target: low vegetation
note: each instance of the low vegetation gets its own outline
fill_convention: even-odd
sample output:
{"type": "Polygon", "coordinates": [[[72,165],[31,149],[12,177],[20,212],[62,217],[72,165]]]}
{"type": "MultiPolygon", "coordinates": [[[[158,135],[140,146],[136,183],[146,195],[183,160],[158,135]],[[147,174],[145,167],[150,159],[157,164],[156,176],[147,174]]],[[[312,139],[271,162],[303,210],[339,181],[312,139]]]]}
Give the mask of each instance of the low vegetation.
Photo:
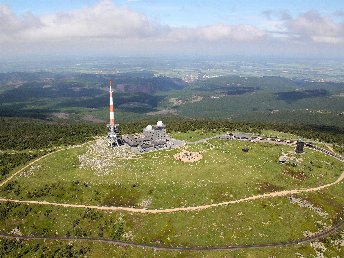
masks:
{"type": "Polygon", "coordinates": [[[189,151],[201,153],[203,157],[200,161],[188,164],[175,160],[174,155],[181,151],[177,149],[166,151],[147,153],[130,158],[127,154],[119,159],[114,156],[110,159],[102,152],[98,153],[94,146],[98,143],[94,142],[88,146],[71,149],[54,154],[35,164],[40,166],[27,175],[26,170],[14,181],[0,192],[3,197],[96,205],[100,203],[104,205],[140,207],[140,203],[150,199],[151,208],[169,208],[185,206],[195,206],[238,199],[255,195],[261,192],[259,185],[266,181],[281,189],[309,188],[319,185],[319,179],[324,184],[336,181],[343,169],[343,165],[338,161],[315,151],[309,150],[298,157],[300,164],[293,166],[279,164],[278,159],[282,152],[286,152],[294,149],[290,146],[234,141],[211,140],[207,142],[187,147],[189,151]],[[88,149],[92,149],[94,153],[83,156],[88,149]],[[87,165],[80,167],[80,156],[87,165]],[[98,163],[103,164],[101,173],[97,169],[98,163]],[[250,148],[248,153],[241,151],[245,147],[250,148]],[[89,158],[94,163],[86,163],[89,158]]]}
{"type": "MultiPolygon", "coordinates": [[[[205,143],[188,146],[187,151],[202,153],[203,159],[194,163],[185,163],[175,160],[173,156],[181,150],[170,150],[126,157],[130,160],[114,156],[107,165],[108,173],[100,174],[92,168],[92,163],[80,168],[80,157],[90,149],[96,154],[95,140],[85,145],[55,153],[30,166],[0,189],[0,196],[16,199],[31,200],[42,200],[63,203],[85,204],[156,209],[211,204],[274,191],[314,187],[335,181],[343,170],[343,164],[332,158],[308,149],[298,157],[299,163],[295,165],[279,164],[278,159],[282,152],[293,151],[291,146],[214,139],[205,143]],[[242,151],[243,147],[249,147],[247,154],[242,151]]],[[[15,235],[24,235],[54,237],[93,237],[170,247],[191,246],[207,247],[270,243],[294,240],[325,229],[343,220],[343,188],[341,183],[322,191],[286,197],[270,198],[196,211],[161,214],[145,214],[99,211],[91,209],[19,204],[7,202],[0,202],[0,233],[15,235]]],[[[75,242],[28,240],[11,240],[0,238],[0,257],[26,256],[91,257],[128,255],[133,256],[219,257],[235,255],[247,257],[258,256],[272,256],[281,257],[303,255],[343,256],[342,244],[344,233],[342,229],[330,237],[307,244],[282,248],[232,251],[154,251],[137,247],[124,247],[92,242],[75,242]]],[[[32,120],[6,118],[0,127],[1,137],[13,137],[15,143],[11,145],[4,141],[1,148],[5,166],[9,166],[10,171],[4,174],[4,178],[30,160],[63,145],[72,145],[92,140],[94,136],[104,134],[104,126],[79,124],[65,125],[32,120]],[[23,143],[14,138],[25,132],[24,127],[28,133],[23,143]],[[46,133],[39,137],[46,128],[46,133]],[[18,123],[23,126],[15,127],[18,123]]],[[[294,139],[301,134],[304,138],[325,139],[337,144],[341,142],[339,132],[332,128],[324,127],[318,130],[302,127],[289,127],[281,125],[268,125],[206,120],[174,120],[168,117],[165,122],[174,137],[191,141],[229,131],[236,130],[294,139]]],[[[148,123],[154,119],[122,125],[123,132],[138,132],[148,123]]],[[[102,155],[89,156],[84,156],[102,162],[102,155]]]]}

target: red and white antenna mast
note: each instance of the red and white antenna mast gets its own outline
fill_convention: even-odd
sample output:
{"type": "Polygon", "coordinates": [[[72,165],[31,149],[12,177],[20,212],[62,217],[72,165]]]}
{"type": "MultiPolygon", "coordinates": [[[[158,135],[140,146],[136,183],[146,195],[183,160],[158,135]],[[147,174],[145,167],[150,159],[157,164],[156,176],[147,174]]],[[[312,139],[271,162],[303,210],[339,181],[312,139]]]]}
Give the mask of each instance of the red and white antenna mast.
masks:
{"type": "Polygon", "coordinates": [[[112,80],[110,80],[109,85],[109,93],[110,99],[109,108],[110,118],[110,122],[108,125],[108,140],[110,147],[117,147],[122,144],[122,141],[119,130],[119,125],[117,124],[115,124],[114,111],[113,95],[112,84],[112,80]]]}
{"type": "Polygon", "coordinates": [[[110,80],[110,91],[109,89],[110,101],[109,107],[110,115],[110,126],[115,126],[114,112],[113,97],[112,84],[112,80],[110,80]]]}

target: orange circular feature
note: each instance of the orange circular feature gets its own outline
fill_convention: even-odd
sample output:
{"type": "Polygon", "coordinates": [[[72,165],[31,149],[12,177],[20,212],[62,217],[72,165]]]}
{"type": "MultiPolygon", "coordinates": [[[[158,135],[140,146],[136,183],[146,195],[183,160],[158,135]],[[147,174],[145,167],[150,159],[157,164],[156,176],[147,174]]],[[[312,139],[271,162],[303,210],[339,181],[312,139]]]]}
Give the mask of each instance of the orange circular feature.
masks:
{"type": "Polygon", "coordinates": [[[179,153],[174,155],[174,158],[177,160],[184,162],[196,162],[202,159],[204,157],[198,152],[191,152],[184,150],[183,151],[179,153]]]}

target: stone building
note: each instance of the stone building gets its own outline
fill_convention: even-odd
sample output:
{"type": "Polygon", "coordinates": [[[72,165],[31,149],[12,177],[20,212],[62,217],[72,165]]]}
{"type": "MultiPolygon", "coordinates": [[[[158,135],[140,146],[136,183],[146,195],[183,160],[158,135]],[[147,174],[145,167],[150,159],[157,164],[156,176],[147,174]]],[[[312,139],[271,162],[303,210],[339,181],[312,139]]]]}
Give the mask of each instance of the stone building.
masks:
{"type": "Polygon", "coordinates": [[[166,126],[161,122],[163,121],[158,121],[156,125],[149,125],[145,128],[143,130],[143,134],[139,135],[127,135],[123,136],[123,141],[131,147],[137,147],[140,151],[144,151],[157,149],[166,148],[168,143],[170,139],[167,134],[166,130],[166,126]]]}

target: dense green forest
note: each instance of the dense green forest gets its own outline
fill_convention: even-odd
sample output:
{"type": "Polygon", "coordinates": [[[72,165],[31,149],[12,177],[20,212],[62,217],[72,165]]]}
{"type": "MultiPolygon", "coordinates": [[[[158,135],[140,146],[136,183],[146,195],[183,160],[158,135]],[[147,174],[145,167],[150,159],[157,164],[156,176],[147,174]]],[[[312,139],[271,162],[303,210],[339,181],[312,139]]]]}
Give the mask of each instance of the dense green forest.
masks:
{"type": "Polygon", "coordinates": [[[42,73],[16,73],[0,74],[0,115],[8,117],[28,117],[32,118],[58,120],[59,115],[81,122],[89,121],[90,117],[94,120],[107,120],[108,92],[109,79],[113,80],[114,100],[117,116],[122,123],[138,120],[147,119],[153,114],[173,114],[179,117],[198,119],[230,119],[234,121],[270,123],[279,123],[326,126],[332,126],[344,128],[344,100],[344,84],[339,82],[322,82],[292,79],[275,76],[249,77],[235,76],[223,76],[199,79],[187,83],[179,78],[172,78],[158,75],[153,72],[143,71],[112,74],[42,73]]]}
{"type": "MultiPolygon", "coordinates": [[[[107,134],[105,124],[62,122],[55,122],[40,120],[20,118],[8,118],[4,117],[0,119],[0,150],[20,150],[50,148],[63,145],[79,144],[91,139],[95,136],[107,134]]],[[[335,127],[312,125],[299,125],[280,123],[261,123],[235,122],[227,120],[195,119],[191,119],[171,117],[163,117],[163,121],[167,126],[169,131],[176,132],[184,132],[196,130],[215,131],[232,131],[236,130],[244,132],[254,132],[259,133],[262,129],[267,129],[296,134],[302,137],[310,139],[317,139],[326,142],[340,145],[344,145],[344,129],[335,127]]],[[[146,125],[156,123],[156,117],[120,125],[122,133],[132,133],[141,132],[146,125]]]]}
{"type": "MultiPolygon", "coordinates": [[[[8,118],[4,117],[0,119],[0,150],[15,150],[19,151],[28,149],[32,150],[43,149],[82,143],[98,135],[105,135],[106,131],[105,124],[70,122],[54,122],[42,120],[21,118],[8,118]]],[[[340,145],[344,145],[344,129],[335,127],[312,125],[300,125],[276,123],[269,123],[271,124],[261,123],[235,122],[227,120],[193,119],[170,117],[163,117],[164,122],[167,124],[169,131],[176,132],[184,132],[196,130],[215,131],[231,131],[236,130],[244,132],[254,132],[258,133],[263,129],[268,129],[296,134],[302,137],[312,139],[319,139],[319,140],[340,145]]],[[[121,125],[121,133],[130,133],[141,132],[146,125],[155,123],[157,118],[146,119],[121,125]]]]}
{"type": "Polygon", "coordinates": [[[71,123],[59,123],[40,120],[17,118],[0,118],[0,150],[6,150],[10,149],[15,150],[50,148],[57,146],[82,143],[90,139],[97,134],[105,133],[104,125],[95,124],[77,123],[69,122],[71,123]]]}

